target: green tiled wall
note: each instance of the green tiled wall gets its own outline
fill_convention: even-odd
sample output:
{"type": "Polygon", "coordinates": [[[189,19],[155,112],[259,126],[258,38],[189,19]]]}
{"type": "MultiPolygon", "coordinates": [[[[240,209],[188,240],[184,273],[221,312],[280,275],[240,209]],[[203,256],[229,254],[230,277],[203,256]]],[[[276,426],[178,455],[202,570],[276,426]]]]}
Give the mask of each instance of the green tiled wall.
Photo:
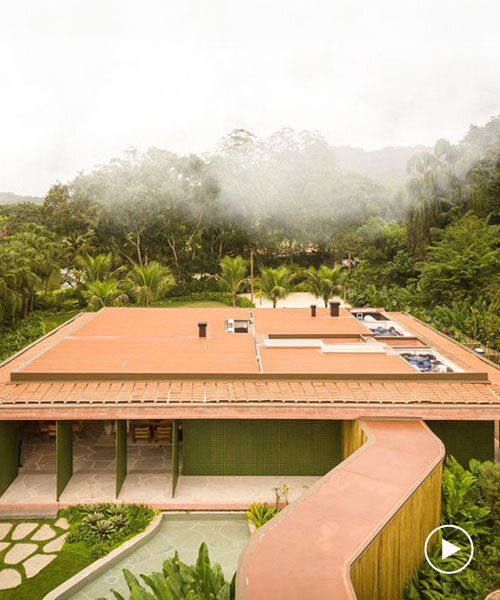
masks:
{"type": "Polygon", "coordinates": [[[73,473],[73,444],[72,421],[56,421],[56,428],[56,497],[58,501],[73,473]]]}
{"type": "Polygon", "coordinates": [[[314,420],[183,420],[183,466],[182,471],[184,475],[322,475],[330,470],[341,461],[342,430],[340,421],[314,420]]]}
{"type": "Polygon", "coordinates": [[[0,496],[4,493],[17,476],[18,472],[18,464],[19,426],[16,421],[0,421],[0,496]]]}
{"type": "Polygon", "coordinates": [[[115,457],[116,497],[117,499],[127,475],[127,424],[126,420],[115,420],[115,457]]]}
{"type": "Polygon", "coordinates": [[[494,421],[427,421],[426,423],[430,428],[444,443],[446,449],[446,453],[454,456],[464,467],[468,467],[469,459],[474,458],[482,461],[493,460],[494,456],[494,421]]]}

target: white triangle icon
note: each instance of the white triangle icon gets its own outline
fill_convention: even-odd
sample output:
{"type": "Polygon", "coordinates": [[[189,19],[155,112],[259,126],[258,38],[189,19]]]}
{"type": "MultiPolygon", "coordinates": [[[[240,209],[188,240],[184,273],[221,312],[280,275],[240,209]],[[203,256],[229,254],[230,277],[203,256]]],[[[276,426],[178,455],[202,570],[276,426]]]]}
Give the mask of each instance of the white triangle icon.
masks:
{"type": "Polygon", "coordinates": [[[457,552],[461,550],[462,549],[451,543],[443,539],[442,542],[442,559],[445,559],[451,556],[457,552]]]}

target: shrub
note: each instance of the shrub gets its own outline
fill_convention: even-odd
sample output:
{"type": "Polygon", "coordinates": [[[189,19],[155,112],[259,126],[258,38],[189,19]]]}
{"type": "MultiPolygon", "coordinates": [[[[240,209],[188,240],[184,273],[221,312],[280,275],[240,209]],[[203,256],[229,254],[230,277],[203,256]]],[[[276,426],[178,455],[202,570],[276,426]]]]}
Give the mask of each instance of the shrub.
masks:
{"type": "MultiPolygon", "coordinates": [[[[500,584],[500,574],[497,567],[500,562],[500,528],[497,511],[499,507],[500,485],[500,465],[489,462],[470,461],[470,470],[465,469],[452,457],[448,457],[443,472],[441,524],[453,523],[465,529],[475,539],[475,555],[468,568],[450,577],[442,577],[425,562],[416,570],[406,585],[402,600],[482,600],[488,592],[497,589],[500,584]]],[[[463,557],[459,555],[446,559],[446,565],[442,568],[449,570],[460,567],[463,557]]],[[[430,556],[433,563],[439,565],[441,559],[439,542],[430,550],[430,556]]],[[[453,541],[453,533],[446,536],[453,541]]]]}
{"type": "Polygon", "coordinates": [[[143,531],[150,523],[156,512],[143,505],[126,505],[99,504],[95,505],[74,506],[60,512],[70,522],[70,532],[68,536],[68,543],[74,543],[83,542],[88,548],[93,558],[100,558],[129,538],[143,531]]]}
{"type": "Polygon", "coordinates": [[[259,503],[255,502],[250,506],[248,512],[246,510],[247,522],[253,525],[257,528],[261,527],[275,516],[279,512],[279,508],[275,507],[270,507],[265,503],[259,503]]]}
{"type": "MultiPolygon", "coordinates": [[[[128,570],[124,568],[123,573],[130,592],[130,600],[142,599],[149,600],[235,600],[235,575],[230,583],[225,580],[221,567],[218,563],[211,564],[207,547],[205,543],[200,546],[197,560],[195,565],[189,566],[179,560],[178,553],[163,563],[162,572],[154,572],[149,575],[141,575],[142,579],[151,592],[128,570]]],[[[114,590],[112,592],[117,600],[126,600],[123,596],[114,590]]]]}
{"type": "Polygon", "coordinates": [[[0,336],[0,361],[7,359],[9,357],[45,334],[45,330],[42,315],[38,313],[34,313],[21,320],[16,327],[3,330],[0,336]]]}

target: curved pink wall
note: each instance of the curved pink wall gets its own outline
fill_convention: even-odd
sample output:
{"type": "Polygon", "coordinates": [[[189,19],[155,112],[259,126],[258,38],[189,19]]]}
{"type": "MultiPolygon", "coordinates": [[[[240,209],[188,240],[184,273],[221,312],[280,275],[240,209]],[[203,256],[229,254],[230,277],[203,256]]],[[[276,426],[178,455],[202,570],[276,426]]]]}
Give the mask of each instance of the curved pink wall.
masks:
{"type": "Polygon", "coordinates": [[[349,578],[350,565],[422,482],[444,458],[444,447],[438,438],[420,421],[362,421],[361,425],[369,439],[367,443],[318,482],[299,499],[281,512],[277,517],[254,533],[240,556],[237,579],[237,600],[355,600],[356,596],[349,578]]]}

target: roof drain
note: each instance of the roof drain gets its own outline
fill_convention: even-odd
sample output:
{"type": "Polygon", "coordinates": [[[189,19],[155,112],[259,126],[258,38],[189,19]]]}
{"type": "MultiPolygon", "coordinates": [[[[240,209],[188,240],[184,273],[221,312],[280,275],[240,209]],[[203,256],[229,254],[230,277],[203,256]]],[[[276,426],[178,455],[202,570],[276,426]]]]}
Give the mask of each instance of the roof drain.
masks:
{"type": "Polygon", "coordinates": [[[207,333],[207,323],[205,322],[198,322],[199,337],[201,338],[205,338],[207,333]]]}
{"type": "Polygon", "coordinates": [[[311,317],[316,317],[316,305],[310,305],[311,315],[311,317]]]}
{"type": "Polygon", "coordinates": [[[331,301],[329,302],[330,312],[330,317],[339,317],[339,312],[340,302],[336,301],[331,301]]]}

